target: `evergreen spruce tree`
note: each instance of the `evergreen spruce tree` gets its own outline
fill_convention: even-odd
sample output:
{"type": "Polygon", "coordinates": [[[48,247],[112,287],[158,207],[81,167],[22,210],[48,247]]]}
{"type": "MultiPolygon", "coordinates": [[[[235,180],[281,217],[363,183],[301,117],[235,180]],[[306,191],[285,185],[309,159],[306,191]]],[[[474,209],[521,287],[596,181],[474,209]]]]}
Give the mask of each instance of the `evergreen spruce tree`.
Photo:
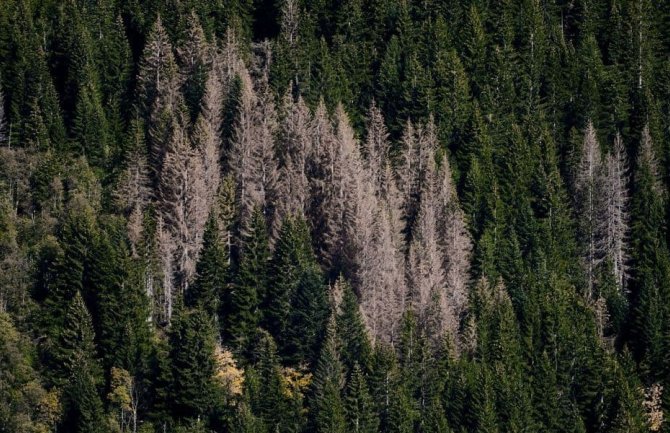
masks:
{"type": "Polygon", "coordinates": [[[77,290],[70,304],[58,340],[58,348],[55,357],[64,370],[63,382],[64,412],[61,426],[64,430],[85,433],[95,433],[104,431],[103,426],[103,419],[102,403],[98,394],[98,387],[101,382],[101,370],[94,357],[95,351],[94,332],[90,315],[85,305],[81,294],[77,290]]]}
{"type": "Polygon", "coordinates": [[[99,91],[91,84],[87,84],[80,90],[78,100],[76,104],[73,129],[76,145],[75,150],[79,153],[86,156],[91,164],[99,167],[105,164],[110,155],[110,140],[105,112],[103,108],[99,91]]]}
{"type": "Polygon", "coordinates": [[[663,362],[663,338],[668,326],[668,300],[670,291],[667,283],[670,270],[670,260],[664,234],[666,227],[664,216],[664,206],[658,174],[658,168],[649,129],[645,127],[639,149],[634,179],[635,183],[632,206],[633,223],[632,228],[633,250],[632,317],[631,342],[636,354],[643,363],[643,367],[650,372],[659,370],[663,362]]]}
{"type": "Polygon", "coordinates": [[[315,266],[309,266],[301,275],[297,286],[290,303],[292,307],[289,315],[285,338],[284,355],[285,359],[295,364],[306,363],[313,366],[317,362],[318,351],[324,337],[324,331],[330,312],[328,301],[327,290],[323,275],[319,268],[315,266]]]}
{"type": "Polygon", "coordinates": [[[239,264],[230,294],[230,310],[228,316],[224,318],[224,335],[227,341],[239,349],[245,351],[249,350],[261,318],[259,309],[260,301],[265,295],[268,284],[268,270],[270,254],[268,243],[268,236],[264,217],[260,209],[256,208],[253,213],[248,232],[245,236],[239,264]]]}
{"type": "Polygon", "coordinates": [[[247,389],[251,406],[255,414],[261,419],[269,431],[296,432],[301,428],[302,420],[301,414],[295,411],[295,406],[291,404],[291,398],[296,398],[296,395],[291,395],[279,363],[276,346],[270,334],[264,331],[260,331],[259,338],[254,353],[255,364],[248,374],[257,376],[249,382],[247,389]]]}
{"type": "Polygon", "coordinates": [[[203,311],[198,309],[190,310],[185,309],[176,311],[176,317],[171,326],[169,334],[171,371],[172,382],[170,388],[170,402],[175,417],[191,418],[206,417],[210,414],[214,401],[213,379],[215,371],[214,357],[215,335],[211,317],[203,311]]]}
{"type": "Polygon", "coordinates": [[[343,364],[348,371],[353,371],[355,365],[367,370],[371,356],[371,348],[361,316],[357,298],[351,287],[341,275],[336,282],[334,290],[342,292],[342,300],[339,302],[337,319],[338,333],[342,341],[342,347],[340,355],[343,364]]]}
{"type": "MultiPolygon", "coordinates": [[[[47,351],[51,348],[55,348],[59,333],[63,326],[70,302],[77,293],[89,299],[91,294],[84,282],[85,276],[85,269],[90,259],[90,249],[96,234],[89,208],[79,212],[74,209],[69,211],[60,229],[59,243],[60,247],[56,251],[55,257],[50,261],[50,267],[47,271],[52,278],[45,282],[47,291],[44,301],[44,315],[39,319],[49,340],[47,351]]],[[[53,366],[58,371],[59,366],[53,366]]]]}
{"type": "Polygon", "coordinates": [[[308,272],[316,267],[316,260],[312,251],[312,244],[308,226],[303,219],[288,217],[283,221],[275,247],[270,267],[270,274],[272,278],[268,286],[267,294],[262,304],[264,314],[262,324],[264,328],[273,335],[283,354],[285,349],[286,339],[286,332],[291,314],[291,302],[295,297],[301,281],[308,272]]]}
{"type": "Polygon", "coordinates": [[[128,258],[128,252],[125,247],[121,228],[110,224],[107,231],[102,231],[93,249],[87,279],[93,293],[96,316],[94,322],[100,355],[106,371],[113,367],[122,368],[134,374],[145,373],[150,344],[150,328],[147,322],[150,314],[149,304],[146,294],[133,274],[133,268],[128,258]]]}
{"type": "Polygon", "coordinates": [[[218,319],[218,314],[229,284],[230,276],[229,253],[220,236],[218,225],[214,217],[210,216],[205,230],[202,249],[196,269],[196,278],[193,284],[186,293],[186,303],[189,307],[202,309],[212,317],[218,319]]]}
{"type": "Polygon", "coordinates": [[[350,378],[347,387],[345,403],[347,422],[350,431],[358,433],[372,433],[378,431],[379,420],[371,397],[368,389],[364,374],[358,364],[354,364],[350,378]]]}
{"type": "Polygon", "coordinates": [[[331,315],[328,323],[324,340],[315,369],[310,402],[311,428],[316,432],[344,433],[347,429],[345,408],[342,398],[342,392],[345,382],[343,368],[339,356],[340,344],[335,316],[331,315]]]}

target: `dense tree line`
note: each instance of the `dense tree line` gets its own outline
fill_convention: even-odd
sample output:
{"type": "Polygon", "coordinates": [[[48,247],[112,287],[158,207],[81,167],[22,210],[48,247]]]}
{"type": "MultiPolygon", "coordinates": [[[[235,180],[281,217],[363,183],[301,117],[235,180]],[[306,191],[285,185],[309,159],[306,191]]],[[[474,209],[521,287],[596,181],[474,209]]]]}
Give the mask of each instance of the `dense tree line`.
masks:
{"type": "Polygon", "coordinates": [[[649,0],[447,1],[155,0],[5,0],[0,9],[0,432],[387,432],[664,432],[670,402],[670,101],[670,2],[649,0]]]}

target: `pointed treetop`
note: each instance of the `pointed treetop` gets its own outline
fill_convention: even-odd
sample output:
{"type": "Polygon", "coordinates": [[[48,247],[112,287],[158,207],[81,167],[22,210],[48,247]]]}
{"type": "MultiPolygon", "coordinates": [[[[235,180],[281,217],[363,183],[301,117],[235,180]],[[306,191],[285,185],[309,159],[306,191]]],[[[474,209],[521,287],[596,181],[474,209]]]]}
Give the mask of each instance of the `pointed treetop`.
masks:
{"type": "Polygon", "coordinates": [[[655,181],[654,186],[657,191],[660,191],[659,173],[658,162],[653,147],[654,146],[650,132],[649,125],[646,124],[642,132],[638,161],[638,167],[649,170],[655,181]]]}
{"type": "Polygon", "coordinates": [[[576,180],[579,188],[584,188],[593,182],[596,176],[601,163],[601,155],[597,137],[597,133],[590,119],[585,130],[580,162],[576,180]]]}
{"type": "Polygon", "coordinates": [[[337,322],[335,313],[331,313],[326,326],[326,333],[315,371],[314,382],[316,389],[323,388],[326,383],[334,385],[339,389],[343,389],[345,382],[344,375],[339,353],[340,353],[341,343],[337,331],[337,322]]]}

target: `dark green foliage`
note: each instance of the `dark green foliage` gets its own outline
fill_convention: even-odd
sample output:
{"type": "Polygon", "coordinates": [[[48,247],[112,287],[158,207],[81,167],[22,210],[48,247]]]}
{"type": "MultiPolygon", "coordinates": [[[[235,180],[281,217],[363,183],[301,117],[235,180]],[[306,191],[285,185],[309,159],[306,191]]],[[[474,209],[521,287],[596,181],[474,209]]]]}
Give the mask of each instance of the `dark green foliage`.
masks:
{"type": "Polygon", "coordinates": [[[110,154],[110,139],[106,117],[99,92],[96,88],[90,85],[87,85],[80,90],[76,105],[73,126],[73,130],[74,140],[76,144],[73,150],[78,153],[86,156],[93,166],[103,166],[110,154]]]}
{"type": "Polygon", "coordinates": [[[89,283],[94,294],[96,316],[95,325],[100,356],[106,369],[113,367],[123,368],[131,372],[141,373],[147,368],[144,364],[150,348],[150,328],[147,322],[150,314],[148,299],[142,289],[141,282],[136,269],[131,265],[121,227],[110,222],[108,231],[102,233],[92,253],[89,277],[89,283]]]}
{"type": "Polygon", "coordinates": [[[275,344],[271,336],[265,331],[261,330],[254,354],[255,364],[247,370],[246,374],[248,397],[253,412],[257,415],[269,431],[294,432],[301,431],[301,414],[295,409],[303,404],[296,396],[288,393],[288,386],[281,370],[275,344]],[[299,406],[294,405],[296,398],[299,406]]]}
{"type": "Polygon", "coordinates": [[[214,356],[215,334],[211,318],[208,314],[198,309],[192,310],[184,309],[176,312],[169,334],[170,352],[169,359],[172,372],[169,400],[171,405],[173,417],[196,418],[205,416],[211,411],[214,401],[214,392],[212,379],[215,372],[214,356]]]}
{"type": "Polygon", "coordinates": [[[340,360],[340,341],[337,332],[336,319],[332,315],[328,323],[324,340],[315,369],[310,402],[311,424],[313,431],[320,432],[343,433],[347,430],[345,406],[342,397],[342,393],[345,382],[343,366],[340,360]]]}
{"type": "Polygon", "coordinates": [[[372,433],[378,431],[379,420],[362,371],[358,364],[354,364],[347,388],[345,400],[345,405],[347,417],[347,423],[349,427],[349,431],[357,433],[372,433]]]}
{"type": "Polygon", "coordinates": [[[239,267],[230,294],[230,314],[224,318],[224,335],[227,340],[240,350],[245,351],[250,349],[249,345],[253,339],[260,321],[260,313],[259,308],[260,300],[264,298],[268,285],[268,270],[270,255],[268,243],[268,236],[264,217],[260,209],[256,208],[253,213],[249,228],[244,237],[239,267]]]}
{"type": "Polygon", "coordinates": [[[659,372],[664,362],[664,340],[667,335],[670,318],[667,306],[670,295],[668,280],[670,273],[670,257],[665,239],[666,226],[663,199],[661,195],[653,146],[647,129],[642,140],[637,162],[638,166],[635,173],[636,187],[632,202],[633,222],[632,228],[634,272],[633,276],[631,344],[643,367],[651,372],[659,372]]]}
{"type": "Polygon", "coordinates": [[[90,251],[96,234],[92,219],[88,209],[81,211],[71,210],[68,215],[60,230],[59,243],[63,246],[53,251],[47,252],[49,261],[46,278],[44,282],[46,291],[44,305],[46,314],[39,319],[44,329],[49,338],[49,346],[54,346],[59,331],[63,327],[70,301],[77,293],[91,301],[92,294],[85,283],[85,267],[90,259],[90,251]]]}
{"type": "Polygon", "coordinates": [[[371,356],[371,348],[360,313],[357,299],[351,287],[343,277],[339,277],[335,284],[342,290],[342,299],[340,303],[337,318],[338,333],[341,337],[342,343],[341,358],[344,365],[351,372],[355,365],[358,364],[367,371],[371,356]]]}
{"type": "Polygon", "coordinates": [[[103,417],[102,403],[98,394],[98,387],[101,381],[101,370],[93,356],[95,353],[94,334],[91,318],[80,292],[76,292],[67,312],[54,356],[59,365],[63,368],[62,384],[64,389],[63,401],[64,409],[62,424],[63,430],[85,433],[100,432],[104,431],[102,424],[103,417]]]}
{"type": "Polygon", "coordinates": [[[310,266],[301,276],[295,292],[291,300],[291,307],[285,337],[284,355],[287,360],[295,364],[306,363],[313,366],[317,358],[318,349],[323,338],[325,325],[330,311],[328,304],[327,287],[324,283],[324,278],[320,270],[315,266],[310,266]]]}
{"type": "Polygon", "coordinates": [[[295,297],[303,276],[316,266],[316,260],[312,251],[312,243],[307,223],[302,219],[287,218],[282,224],[278,238],[275,244],[273,256],[270,267],[270,273],[273,277],[268,287],[267,295],[263,301],[263,307],[264,315],[262,323],[264,329],[271,333],[282,349],[286,343],[286,337],[285,333],[289,325],[291,302],[295,297]]]}
{"type": "Polygon", "coordinates": [[[205,229],[202,250],[196,270],[197,278],[186,294],[186,304],[191,307],[196,307],[206,312],[212,317],[216,319],[221,308],[221,302],[228,287],[230,276],[229,254],[220,236],[216,220],[211,216],[205,229]]]}

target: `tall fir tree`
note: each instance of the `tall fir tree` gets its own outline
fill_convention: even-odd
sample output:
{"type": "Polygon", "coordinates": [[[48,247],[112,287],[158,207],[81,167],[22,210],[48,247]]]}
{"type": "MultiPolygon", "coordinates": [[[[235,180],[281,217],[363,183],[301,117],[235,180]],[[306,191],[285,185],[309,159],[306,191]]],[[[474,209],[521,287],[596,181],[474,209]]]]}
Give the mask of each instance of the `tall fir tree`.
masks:
{"type": "Polygon", "coordinates": [[[92,433],[103,432],[103,416],[102,403],[97,390],[102,380],[100,367],[94,357],[95,351],[94,332],[90,315],[85,305],[81,294],[77,290],[68,309],[63,326],[58,339],[58,349],[56,356],[65,373],[63,384],[64,410],[61,428],[66,430],[84,433],[92,433]]]}
{"type": "Polygon", "coordinates": [[[259,309],[260,301],[264,298],[268,285],[268,271],[270,255],[268,241],[268,235],[264,217],[260,208],[256,208],[253,213],[248,232],[245,237],[240,259],[230,296],[231,307],[228,316],[224,318],[224,336],[226,341],[245,353],[249,350],[261,318],[259,309]]]}
{"type": "Polygon", "coordinates": [[[335,316],[331,314],[326,330],[326,334],[315,369],[315,373],[312,388],[312,394],[310,402],[311,424],[313,431],[320,432],[342,433],[346,431],[346,415],[345,408],[342,398],[342,392],[345,382],[343,367],[339,357],[340,345],[335,316]]]}
{"type": "Polygon", "coordinates": [[[176,317],[169,330],[171,375],[172,381],[170,387],[172,413],[177,418],[196,418],[209,416],[213,406],[214,400],[213,378],[215,373],[214,353],[215,347],[215,333],[211,317],[203,311],[198,309],[190,310],[179,306],[175,313],[176,317]]]}

